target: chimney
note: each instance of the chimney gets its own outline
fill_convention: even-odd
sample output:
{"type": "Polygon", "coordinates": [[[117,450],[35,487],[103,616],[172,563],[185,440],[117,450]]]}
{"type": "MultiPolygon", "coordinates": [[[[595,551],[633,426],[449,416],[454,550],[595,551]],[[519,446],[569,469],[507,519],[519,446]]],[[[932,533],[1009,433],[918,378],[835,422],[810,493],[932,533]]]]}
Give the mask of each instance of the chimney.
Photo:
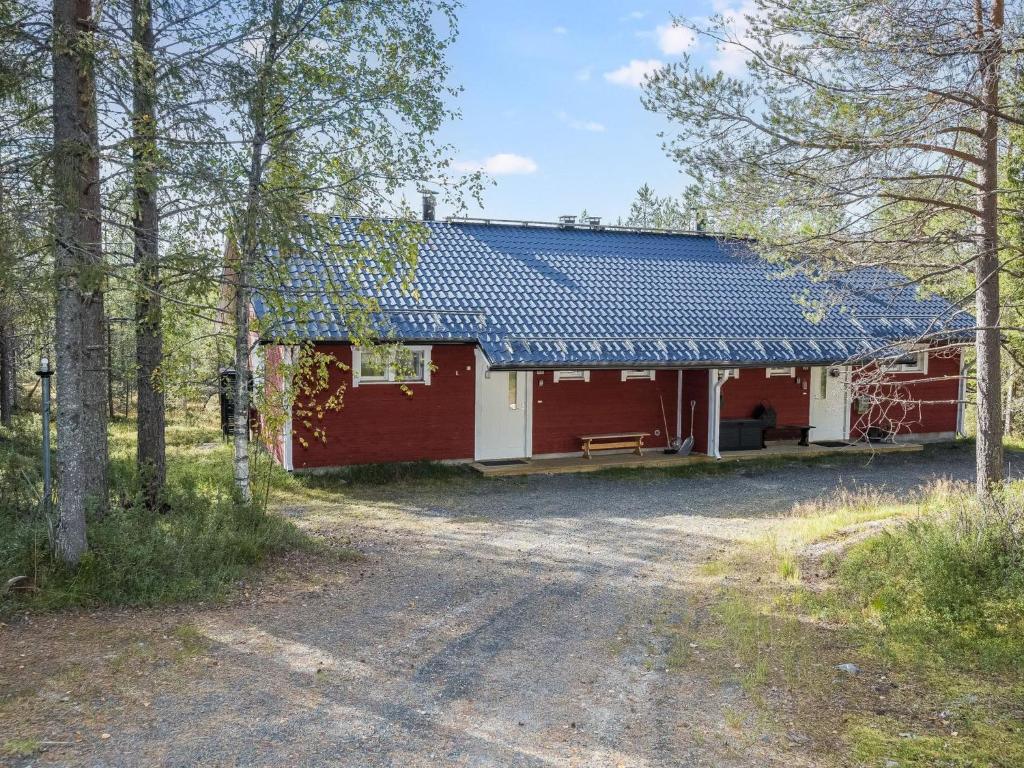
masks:
{"type": "Polygon", "coordinates": [[[435,220],[435,213],[436,199],[434,193],[424,193],[422,196],[422,220],[425,222],[430,222],[435,220]]]}

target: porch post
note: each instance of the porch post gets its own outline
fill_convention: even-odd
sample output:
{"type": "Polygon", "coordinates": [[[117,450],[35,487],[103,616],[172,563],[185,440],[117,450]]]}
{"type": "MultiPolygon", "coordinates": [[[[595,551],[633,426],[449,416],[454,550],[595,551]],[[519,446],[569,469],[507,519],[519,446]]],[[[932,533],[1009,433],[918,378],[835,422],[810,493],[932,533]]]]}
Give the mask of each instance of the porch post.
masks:
{"type": "Polygon", "coordinates": [[[682,441],[682,414],[683,392],[683,371],[681,369],[677,371],[677,392],[676,415],[676,442],[681,445],[682,441]]]}

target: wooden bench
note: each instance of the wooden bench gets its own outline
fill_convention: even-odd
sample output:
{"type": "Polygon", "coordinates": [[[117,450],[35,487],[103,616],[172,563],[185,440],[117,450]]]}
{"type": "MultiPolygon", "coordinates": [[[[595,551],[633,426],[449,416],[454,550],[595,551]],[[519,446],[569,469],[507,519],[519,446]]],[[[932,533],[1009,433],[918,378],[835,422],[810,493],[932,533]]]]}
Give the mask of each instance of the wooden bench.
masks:
{"type": "Polygon", "coordinates": [[[803,446],[809,446],[809,432],[813,427],[813,425],[785,424],[779,424],[772,428],[774,430],[799,430],[800,434],[798,445],[803,446]]]}
{"type": "Polygon", "coordinates": [[[591,459],[591,451],[631,448],[635,454],[642,456],[643,441],[650,433],[634,432],[632,433],[616,433],[580,436],[584,458],[591,459]]]}

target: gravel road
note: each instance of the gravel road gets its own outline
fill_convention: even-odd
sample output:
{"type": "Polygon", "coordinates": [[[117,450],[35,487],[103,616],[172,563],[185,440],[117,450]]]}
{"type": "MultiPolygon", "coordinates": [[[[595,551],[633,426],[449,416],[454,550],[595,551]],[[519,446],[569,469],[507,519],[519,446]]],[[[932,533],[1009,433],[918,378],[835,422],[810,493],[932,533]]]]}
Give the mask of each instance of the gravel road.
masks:
{"type": "Polygon", "coordinates": [[[693,672],[668,670],[668,644],[657,618],[691,611],[697,623],[707,585],[699,565],[769,531],[798,503],[826,495],[838,486],[885,486],[900,493],[936,477],[967,478],[973,469],[965,451],[937,449],[922,455],[889,455],[870,462],[800,465],[691,478],[566,476],[353,488],[344,497],[283,510],[303,527],[348,540],[366,556],[358,562],[330,563],[298,557],[224,606],[164,611],[44,617],[0,629],[5,658],[0,669],[0,733],[58,743],[16,765],[119,766],[796,766],[816,764],[785,737],[766,732],[738,733],[726,724],[726,712],[750,708],[739,686],[693,672]]]}

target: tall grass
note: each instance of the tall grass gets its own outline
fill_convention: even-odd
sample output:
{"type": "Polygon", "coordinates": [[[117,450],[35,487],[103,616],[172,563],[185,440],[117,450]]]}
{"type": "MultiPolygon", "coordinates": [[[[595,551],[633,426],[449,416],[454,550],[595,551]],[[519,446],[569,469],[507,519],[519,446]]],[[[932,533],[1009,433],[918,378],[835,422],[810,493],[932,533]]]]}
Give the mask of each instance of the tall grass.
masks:
{"type": "MultiPolygon", "coordinates": [[[[209,423],[172,424],[168,431],[168,481],[161,511],[150,511],[142,503],[141,487],[134,469],[134,424],[118,423],[111,427],[111,506],[104,515],[93,515],[88,522],[89,551],[76,569],[66,569],[50,555],[50,522],[42,516],[40,500],[38,421],[22,416],[14,428],[0,437],[0,587],[11,577],[26,576],[16,590],[0,595],[0,614],[18,610],[102,605],[151,605],[219,596],[269,555],[309,544],[305,536],[288,520],[239,501],[233,490],[230,450],[209,423]]],[[[255,474],[258,486],[281,481],[265,461],[255,474]]]]}
{"type": "Polygon", "coordinates": [[[866,620],[878,623],[887,633],[890,647],[975,666],[1011,666],[1024,672],[1024,483],[1008,484],[991,502],[980,502],[966,486],[947,487],[941,497],[933,494],[928,508],[902,528],[880,534],[851,549],[838,570],[839,598],[848,606],[857,608],[866,620]]]}

